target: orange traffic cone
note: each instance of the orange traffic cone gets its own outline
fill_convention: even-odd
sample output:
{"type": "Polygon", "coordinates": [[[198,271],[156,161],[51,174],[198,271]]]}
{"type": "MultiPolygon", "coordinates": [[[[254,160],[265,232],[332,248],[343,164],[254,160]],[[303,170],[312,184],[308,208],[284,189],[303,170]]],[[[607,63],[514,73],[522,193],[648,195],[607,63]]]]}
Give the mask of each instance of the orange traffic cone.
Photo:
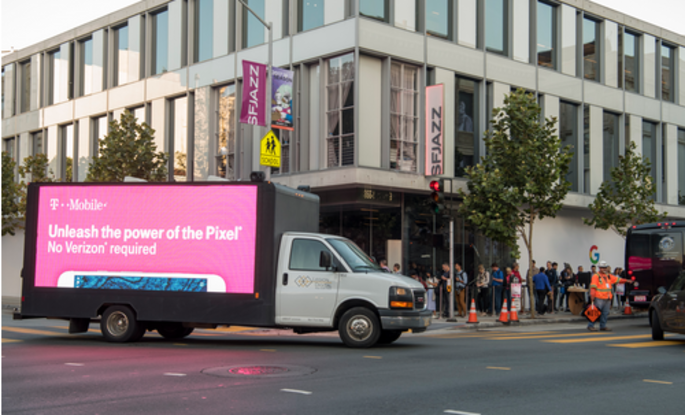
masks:
{"type": "Polygon", "coordinates": [[[472,299],[472,301],[469,314],[469,318],[467,322],[468,323],[478,323],[477,314],[475,306],[475,299],[472,299]]]}
{"type": "Polygon", "coordinates": [[[633,314],[632,309],[629,303],[628,297],[626,295],[626,301],[623,315],[631,315],[633,314]]]}
{"type": "Polygon", "coordinates": [[[512,322],[519,322],[518,314],[516,308],[517,310],[517,305],[512,299],[512,305],[509,317],[509,321],[512,322]]]}
{"type": "Polygon", "coordinates": [[[510,323],[509,322],[509,313],[508,311],[507,300],[505,299],[500,313],[499,322],[506,324],[510,323]]]}

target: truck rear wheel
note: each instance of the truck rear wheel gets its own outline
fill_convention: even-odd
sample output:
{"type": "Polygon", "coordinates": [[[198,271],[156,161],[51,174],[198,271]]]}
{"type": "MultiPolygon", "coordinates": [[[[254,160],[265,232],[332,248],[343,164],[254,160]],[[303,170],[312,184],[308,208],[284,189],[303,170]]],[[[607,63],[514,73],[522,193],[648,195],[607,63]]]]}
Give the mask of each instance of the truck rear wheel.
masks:
{"type": "Polygon", "coordinates": [[[108,307],[102,315],[101,324],[101,331],[106,340],[110,342],[134,342],[142,338],[145,332],[145,326],[136,320],[135,314],[129,307],[117,305],[108,307]]]}
{"type": "Polygon", "coordinates": [[[346,346],[354,348],[367,348],[376,344],[381,334],[381,330],[380,323],[376,315],[369,309],[362,307],[355,307],[345,312],[340,320],[339,331],[340,337],[346,346]]]}
{"type": "Polygon", "coordinates": [[[195,328],[189,327],[185,327],[180,323],[165,323],[157,328],[158,333],[163,337],[167,339],[178,339],[186,337],[192,333],[195,328]]]}
{"type": "Polygon", "coordinates": [[[399,339],[403,331],[399,330],[382,330],[378,341],[378,344],[390,344],[399,339]]]}

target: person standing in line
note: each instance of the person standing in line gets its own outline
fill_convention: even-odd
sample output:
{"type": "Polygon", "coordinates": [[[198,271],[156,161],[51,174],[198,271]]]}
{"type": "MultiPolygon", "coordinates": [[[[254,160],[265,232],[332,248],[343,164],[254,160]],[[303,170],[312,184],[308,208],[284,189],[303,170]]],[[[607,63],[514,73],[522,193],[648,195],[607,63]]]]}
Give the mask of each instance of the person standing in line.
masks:
{"type": "Polygon", "coordinates": [[[427,271],[426,274],[427,295],[428,309],[432,311],[432,317],[435,318],[436,316],[436,305],[435,301],[436,297],[436,291],[438,284],[438,279],[433,276],[430,271],[427,271]]]}
{"type": "Polygon", "coordinates": [[[550,300],[549,304],[551,305],[551,313],[555,313],[556,311],[554,306],[554,302],[556,297],[555,292],[558,280],[558,275],[556,271],[553,267],[552,261],[547,261],[547,268],[544,273],[547,275],[549,284],[551,288],[550,293],[552,294],[549,296],[550,300]]]}
{"type": "Polygon", "coordinates": [[[396,263],[393,267],[393,274],[399,274],[401,269],[400,264],[396,263]]]}
{"type": "Polygon", "coordinates": [[[517,283],[521,285],[519,295],[519,313],[523,313],[525,309],[526,287],[527,289],[526,279],[523,279],[519,271],[519,264],[515,261],[512,266],[512,275],[517,279],[517,283]]]}
{"type": "Polygon", "coordinates": [[[545,273],[545,268],[540,266],[539,273],[533,277],[533,282],[536,294],[536,309],[537,313],[541,315],[544,314],[544,304],[547,293],[551,291],[551,287],[549,283],[549,279],[545,273]]]}
{"type": "Polygon", "coordinates": [[[478,273],[476,279],[476,287],[478,291],[477,300],[477,305],[482,317],[486,315],[489,308],[489,291],[490,277],[489,273],[485,271],[484,267],[481,263],[478,267],[478,273]]]}
{"type": "Polygon", "coordinates": [[[518,270],[518,263],[514,262],[512,271],[510,279],[510,290],[511,294],[512,304],[509,308],[514,308],[513,300],[516,299],[518,300],[518,307],[517,312],[522,313],[524,308],[522,300],[523,298],[523,294],[525,291],[522,284],[522,278],[518,270]]]}
{"type": "Polygon", "coordinates": [[[511,287],[511,280],[513,276],[512,268],[506,266],[505,270],[504,285],[503,291],[504,290],[503,298],[507,299],[507,304],[508,310],[505,311],[511,311],[512,306],[511,287]]]}
{"type": "Polygon", "coordinates": [[[497,263],[493,263],[491,267],[492,271],[492,283],[494,295],[494,300],[492,305],[494,306],[495,315],[499,316],[500,311],[502,304],[503,285],[504,281],[504,276],[502,272],[499,268],[497,263]]]}
{"type": "MultiPolygon", "coordinates": [[[[600,327],[600,331],[612,331],[606,325],[609,311],[612,299],[612,286],[618,283],[634,283],[634,281],[621,278],[610,274],[610,268],[605,261],[600,261],[599,266],[600,272],[592,276],[590,287],[590,295],[592,303],[601,311],[601,315],[599,319],[600,327]]],[[[595,322],[589,322],[588,327],[588,331],[598,331],[595,327],[595,322]]]]}
{"type": "Polygon", "coordinates": [[[466,292],[466,286],[468,282],[468,277],[467,272],[463,271],[460,263],[455,263],[455,298],[457,301],[457,307],[459,316],[466,317],[467,312],[465,300],[466,292]]]}
{"type": "Polygon", "coordinates": [[[569,290],[575,282],[576,277],[573,273],[571,266],[567,266],[563,272],[562,270],[561,279],[561,284],[562,282],[560,301],[559,305],[559,309],[568,312],[570,311],[568,306],[569,290]]]}
{"type": "Polygon", "coordinates": [[[380,262],[380,265],[383,270],[389,273],[391,273],[392,272],[388,266],[388,263],[386,259],[382,259],[380,262]]]}
{"type": "Polygon", "coordinates": [[[444,317],[449,317],[448,287],[451,282],[450,279],[450,264],[446,262],[442,264],[442,269],[443,271],[440,278],[439,292],[440,294],[440,306],[439,314],[444,317]]]}

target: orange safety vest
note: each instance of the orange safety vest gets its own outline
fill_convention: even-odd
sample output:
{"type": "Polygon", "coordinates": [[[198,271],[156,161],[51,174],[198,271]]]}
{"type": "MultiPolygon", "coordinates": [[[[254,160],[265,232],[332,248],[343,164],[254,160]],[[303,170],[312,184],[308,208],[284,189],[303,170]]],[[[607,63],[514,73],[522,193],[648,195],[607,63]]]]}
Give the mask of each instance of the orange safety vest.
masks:
{"type": "Polygon", "coordinates": [[[607,300],[608,299],[612,299],[612,291],[611,286],[621,281],[627,281],[616,276],[609,274],[607,275],[593,274],[590,287],[591,291],[591,295],[593,291],[595,298],[607,300]]]}

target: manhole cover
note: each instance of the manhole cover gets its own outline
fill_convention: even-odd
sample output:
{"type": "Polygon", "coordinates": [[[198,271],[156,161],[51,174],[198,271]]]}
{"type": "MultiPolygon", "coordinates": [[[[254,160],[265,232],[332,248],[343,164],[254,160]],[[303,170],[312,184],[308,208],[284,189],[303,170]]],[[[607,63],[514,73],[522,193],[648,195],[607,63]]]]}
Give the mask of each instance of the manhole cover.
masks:
{"type": "Polygon", "coordinates": [[[252,377],[265,378],[288,377],[308,375],[316,372],[316,369],[311,367],[286,365],[273,366],[265,365],[243,365],[239,366],[234,366],[210,368],[202,370],[203,374],[219,377],[252,377]]]}

